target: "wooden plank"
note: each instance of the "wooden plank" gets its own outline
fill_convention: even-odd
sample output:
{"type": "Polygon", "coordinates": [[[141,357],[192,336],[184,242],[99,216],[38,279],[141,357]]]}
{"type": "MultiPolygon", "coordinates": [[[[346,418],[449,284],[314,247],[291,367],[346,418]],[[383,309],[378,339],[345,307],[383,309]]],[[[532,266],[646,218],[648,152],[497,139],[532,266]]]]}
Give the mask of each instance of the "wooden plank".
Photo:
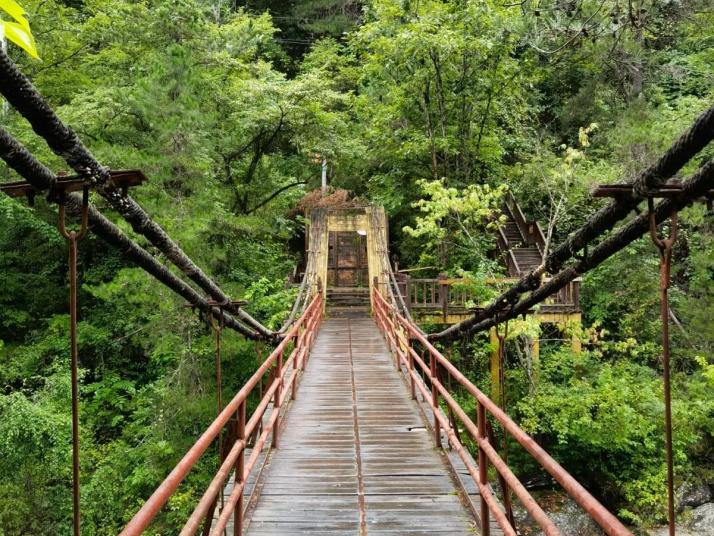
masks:
{"type": "Polygon", "coordinates": [[[374,322],[368,318],[336,318],[326,320],[319,334],[295,401],[289,411],[279,450],[274,452],[265,471],[261,494],[249,516],[247,535],[319,534],[330,535],[366,534],[465,535],[475,533],[471,511],[461,503],[455,482],[442,458],[432,443],[416,402],[410,400],[374,322]]]}

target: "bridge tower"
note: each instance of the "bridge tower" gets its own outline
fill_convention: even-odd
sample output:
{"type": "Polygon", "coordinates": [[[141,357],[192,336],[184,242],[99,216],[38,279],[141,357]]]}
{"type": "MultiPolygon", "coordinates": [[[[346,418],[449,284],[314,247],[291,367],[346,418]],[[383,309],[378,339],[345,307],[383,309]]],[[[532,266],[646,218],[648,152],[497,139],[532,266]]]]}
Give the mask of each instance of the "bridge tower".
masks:
{"type": "MultiPolygon", "coordinates": [[[[371,308],[372,288],[376,279],[381,289],[386,286],[389,267],[384,265],[388,262],[388,225],[384,208],[380,206],[350,203],[348,207],[316,207],[308,210],[308,222],[306,250],[310,261],[306,269],[306,277],[312,277],[327,282],[322,287],[325,306],[330,306],[334,315],[339,316],[345,314],[368,315],[371,308]]],[[[318,291],[315,285],[313,293],[318,291]]]]}

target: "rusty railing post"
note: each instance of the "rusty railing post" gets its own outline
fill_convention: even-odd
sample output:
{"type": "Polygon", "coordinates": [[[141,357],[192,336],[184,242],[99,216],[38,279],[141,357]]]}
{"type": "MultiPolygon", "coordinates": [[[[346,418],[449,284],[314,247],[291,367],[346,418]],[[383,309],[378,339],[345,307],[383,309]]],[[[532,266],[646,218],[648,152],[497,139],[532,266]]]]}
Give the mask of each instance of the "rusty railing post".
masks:
{"type": "Polygon", "coordinates": [[[283,358],[283,353],[282,351],[278,353],[274,381],[278,382],[274,396],[273,410],[278,412],[273,429],[272,446],[276,450],[279,446],[280,410],[281,408],[280,399],[282,395],[283,377],[282,378],[283,358]]]}
{"type": "Polygon", "coordinates": [[[89,196],[88,187],[84,186],[82,196],[81,223],[79,231],[67,231],[65,220],[65,193],[61,193],[59,198],[58,227],[60,233],[67,241],[69,248],[69,281],[70,285],[69,294],[70,325],[71,381],[72,431],[72,485],[73,507],[73,536],[80,536],[80,462],[79,427],[78,362],[78,351],[77,324],[78,320],[77,307],[77,243],[86,235],[88,228],[88,214],[89,196]]]}
{"type": "MultiPolygon", "coordinates": [[[[225,321],[224,316],[223,307],[219,306],[220,315],[217,323],[211,314],[209,317],[209,322],[215,336],[215,351],[216,373],[216,392],[217,414],[219,416],[223,408],[222,403],[222,358],[221,339],[225,321]]],[[[223,430],[221,429],[218,436],[218,450],[220,463],[224,462],[223,435],[223,430]]],[[[223,510],[224,506],[224,494],[221,490],[220,497],[220,509],[223,510]]],[[[210,528],[212,520],[206,520],[206,527],[210,528]]],[[[224,536],[227,536],[224,529],[224,536]]]]}
{"type": "MultiPolygon", "coordinates": [[[[305,347],[305,338],[307,337],[307,333],[305,325],[299,327],[295,337],[295,348],[294,346],[295,357],[293,363],[293,368],[295,372],[293,379],[289,388],[291,388],[291,400],[296,400],[297,394],[297,386],[298,374],[304,371],[303,362],[305,358],[303,351],[305,347]]],[[[307,318],[305,323],[309,324],[311,318],[307,318]]]]}
{"type": "Polygon", "coordinates": [[[660,256],[660,309],[662,328],[662,344],[663,384],[665,412],[665,437],[667,476],[668,506],[668,523],[670,536],[675,536],[674,473],[673,462],[671,396],[669,322],[669,307],[668,292],[670,284],[670,276],[673,246],[677,239],[678,229],[678,219],[676,211],[670,216],[671,228],[669,238],[660,238],[657,232],[657,224],[655,215],[653,198],[649,197],[648,201],[650,230],[651,239],[658,249],[660,256]]]}
{"type": "MultiPolygon", "coordinates": [[[[498,339],[499,346],[498,350],[499,366],[498,374],[500,398],[497,402],[503,411],[507,413],[507,401],[505,361],[506,358],[505,349],[506,340],[508,336],[508,330],[509,324],[506,320],[503,333],[500,333],[496,326],[496,335],[498,339]]],[[[503,456],[504,462],[508,463],[508,435],[504,429],[503,442],[503,456]]]]}
{"type": "Polygon", "coordinates": [[[298,351],[302,351],[303,348],[307,348],[300,360],[300,370],[304,372],[305,368],[305,364],[307,359],[307,353],[309,352],[311,341],[311,335],[308,331],[307,333],[307,329],[304,325],[299,328],[298,333],[297,339],[298,343],[295,345],[300,347],[298,351]]]}
{"type": "Polygon", "coordinates": [[[395,310],[392,307],[390,314],[392,321],[392,328],[393,336],[395,347],[394,351],[395,363],[395,367],[397,372],[401,372],[401,363],[402,341],[400,332],[400,328],[395,310]]]}
{"type": "MultiPolygon", "coordinates": [[[[245,452],[247,441],[245,432],[246,422],[246,403],[244,400],[238,408],[237,417],[237,441],[243,441],[244,443],[236,463],[234,481],[234,486],[244,485],[245,475],[245,452]]],[[[245,489],[243,489],[236,505],[234,513],[234,536],[242,536],[243,528],[243,498],[245,493],[245,489]]]]}
{"type": "MultiPolygon", "coordinates": [[[[504,512],[508,521],[515,530],[516,528],[515,518],[514,516],[511,498],[510,489],[506,480],[501,473],[497,471],[497,478],[502,491],[504,512]]],[[[492,445],[496,444],[495,436],[490,422],[486,419],[486,436],[490,444],[492,445]]]]}
{"type": "MultiPolygon", "coordinates": [[[[217,324],[209,314],[209,321],[215,337],[215,354],[216,376],[216,392],[217,414],[218,416],[223,409],[222,402],[222,350],[221,345],[222,331],[225,324],[223,308],[219,307],[220,315],[217,324]]],[[[219,432],[218,443],[219,455],[222,463],[223,459],[223,431],[219,432]]]]}
{"type": "Polygon", "coordinates": [[[412,352],[413,348],[409,343],[407,348],[408,362],[408,369],[410,384],[410,393],[412,400],[416,400],[416,390],[414,376],[414,360],[412,352]]]}
{"type": "MultiPolygon", "coordinates": [[[[483,442],[487,441],[486,428],[486,419],[485,408],[481,402],[477,399],[477,427],[478,459],[478,470],[479,482],[484,486],[488,486],[488,462],[485,451],[483,447],[483,442]]],[[[490,536],[489,508],[484,496],[480,493],[480,514],[481,536],[490,536]]]]}
{"type": "Polygon", "coordinates": [[[433,416],[434,422],[433,426],[434,434],[434,440],[437,448],[441,448],[441,431],[438,418],[439,402],[438,391],[436,385],[438,381],[437,374],[437,361],[433,353],[430,350],[429,354],[430,358],[430,369],[431,391],[432,398],[431,403],[433,411],[433,416]]]}

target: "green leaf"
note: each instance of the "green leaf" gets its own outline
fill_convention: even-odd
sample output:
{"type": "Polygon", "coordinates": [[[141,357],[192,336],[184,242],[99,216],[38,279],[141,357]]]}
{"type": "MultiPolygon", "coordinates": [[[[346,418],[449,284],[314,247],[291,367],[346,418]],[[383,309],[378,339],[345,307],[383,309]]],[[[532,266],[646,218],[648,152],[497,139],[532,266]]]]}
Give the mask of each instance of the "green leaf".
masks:
{"type": "Polygon", "coordinates": [[[15,22],[0,20],[0,39],[6,38],[24,50],[33,57],[39,59],[39,55],[37,50],[35,41],[31,31],[29,23],[25,17],[25,12],[23,8],[13,0],[0,0],[0,9],[12,17],[15,22]]]}

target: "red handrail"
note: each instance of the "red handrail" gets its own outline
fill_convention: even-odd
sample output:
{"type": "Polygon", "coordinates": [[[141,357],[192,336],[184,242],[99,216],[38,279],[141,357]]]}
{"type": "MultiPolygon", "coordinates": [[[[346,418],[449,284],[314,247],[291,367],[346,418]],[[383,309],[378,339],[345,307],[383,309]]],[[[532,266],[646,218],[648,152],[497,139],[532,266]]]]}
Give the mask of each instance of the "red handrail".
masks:
{"type": "Polygon", "coordinates": [[[273,447],[278,445],[280,412],[289,392],[295,397],[299,372],[304,369],[322,317],[322,293],[318,292],[299,319],[294,323],[283,339],[189,450],[122,531],[119,536],[136,536],[143,533],[226,424],[235,416],[236,432],[235,441],[225,456],[218,471],[183,528],[181,536],[193,535],[205,520],[210,524],[213,519],[206,519],[212,511],[230,473],[235,468],[235,483],[232,495],[221,511],[218,524],[210,534],[220,534],[232,514],[239,535],[242,527],[242,498],[246,480],[254,467],[269,435],[273,433],[273,447]],[[255,387],[260,384],[265,373],[275,365],[277,373],[246,424],[246,402],[255,387]],[[244,456],[247,440],[262,421],[272,398],[274,402],[268,423],[263,429],[252,450],[250,458],[245,463],[244,456]],[[283,361],[283,353],[293,341],[294,347],[288,358],[283,361]]]}
{"type": "Polygon", "coordinates": [[[489,398],[482,392],[430,343],[420,330],[400,314],[381,294],[375,287],[373,291],[374,312],[376,321],[395,357],[397,368],[405,366],[412,394],[416,385],[433,411],[435,441],[440,445],[440,429],[444,430],[449,442],[462,459],[481,494],[481,535],[489,535],[489,514],[493,516],[506,535],[516,535],[515,529],[495,499],[488,484],[488,462],[492,464],[503,480],[521,501],[523,505],[548,536],[560,535],[558,529],[510,469],[489,441],[485,429],[487,412],[533,457],[598,524],[609,536],[632,536],[631,532],[489,398]],[[469,418],[441,381],[436,370],[439,365],[477,401],[477,424],[469,418]],[[474,463],[440,407],[439,397],[456,414],[478,446],[478,468],[474,463]],[[416,340],[429,354],[429,363],[425,362],[410,344],[410,340],[416,340]],[[421,374],[429,378],[430,391],[421,374]]]}

